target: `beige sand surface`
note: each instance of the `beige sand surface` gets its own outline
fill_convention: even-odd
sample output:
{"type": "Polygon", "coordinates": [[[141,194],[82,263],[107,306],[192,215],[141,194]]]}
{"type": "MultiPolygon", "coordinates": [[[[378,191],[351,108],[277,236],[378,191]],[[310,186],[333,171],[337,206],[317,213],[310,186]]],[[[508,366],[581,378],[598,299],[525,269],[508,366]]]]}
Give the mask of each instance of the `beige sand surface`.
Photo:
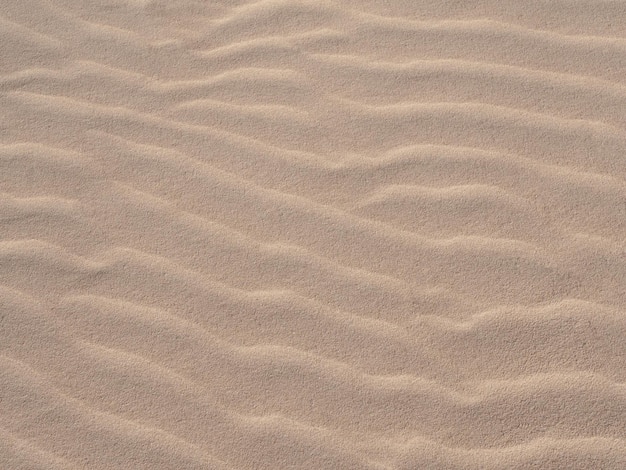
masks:
{"type": "Polygon", "coordinates": [[[626,469],[626,2],[614,0],[259,0],[0,0],[0,469],[5,470],[94,469],[367,470],[626,469]]]}

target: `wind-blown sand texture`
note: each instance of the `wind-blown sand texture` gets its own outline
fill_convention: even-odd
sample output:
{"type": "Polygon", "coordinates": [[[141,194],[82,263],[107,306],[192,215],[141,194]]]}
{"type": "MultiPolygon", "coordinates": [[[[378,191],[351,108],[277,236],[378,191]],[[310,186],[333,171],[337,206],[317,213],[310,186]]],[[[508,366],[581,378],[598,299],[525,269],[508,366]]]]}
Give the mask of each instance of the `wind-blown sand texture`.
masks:
{"type": "Polygon", "coordinates": [[[626,2],[606,0],[444,1],[425,0],[243,1],[2,0],[0,22],[0,469],[231,469],[427,469],[626,469],[626,2]]]}

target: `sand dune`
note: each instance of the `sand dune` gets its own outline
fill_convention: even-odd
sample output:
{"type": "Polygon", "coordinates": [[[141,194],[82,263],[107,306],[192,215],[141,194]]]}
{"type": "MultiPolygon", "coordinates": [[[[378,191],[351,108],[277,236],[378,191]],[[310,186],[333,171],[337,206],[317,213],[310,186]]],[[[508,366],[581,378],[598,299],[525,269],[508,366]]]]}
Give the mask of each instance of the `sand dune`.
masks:
{"type": "Polygon", "coordinates": [[[5,469],[554,469],[624,469],[626,460],[626,3],[608,0],[438,2],[361,0],[159,1],[8,0],[0,12],[0,468],[5,469]]]}

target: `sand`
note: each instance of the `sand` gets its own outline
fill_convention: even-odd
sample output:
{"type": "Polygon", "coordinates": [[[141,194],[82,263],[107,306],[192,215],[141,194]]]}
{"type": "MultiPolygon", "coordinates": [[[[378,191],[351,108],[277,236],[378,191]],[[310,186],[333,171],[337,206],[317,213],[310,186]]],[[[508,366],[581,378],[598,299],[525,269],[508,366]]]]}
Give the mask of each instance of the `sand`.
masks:
{"type": "Polygon", "coordinates": [[[626,2],[609,0],[438,1],[422,0],[222,0],[2,0],[0,14],[0,469],[94,469],[367,470],[626,469],[626,2]]]}

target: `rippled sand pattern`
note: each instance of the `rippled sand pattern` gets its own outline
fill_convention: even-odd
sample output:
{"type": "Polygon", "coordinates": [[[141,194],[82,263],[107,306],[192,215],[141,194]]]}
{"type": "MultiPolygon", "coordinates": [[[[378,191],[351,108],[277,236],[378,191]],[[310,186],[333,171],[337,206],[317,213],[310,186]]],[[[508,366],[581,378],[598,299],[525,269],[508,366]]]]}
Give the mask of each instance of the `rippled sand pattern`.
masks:
{"type": "Polygon", "coordinates": [[[0,0],[0,468],[4,470],[111,469],[369,470],[626,469],[626,2],[609,0],[439,1],[421,0],[247,1],[139,0],[0,0]]]}

